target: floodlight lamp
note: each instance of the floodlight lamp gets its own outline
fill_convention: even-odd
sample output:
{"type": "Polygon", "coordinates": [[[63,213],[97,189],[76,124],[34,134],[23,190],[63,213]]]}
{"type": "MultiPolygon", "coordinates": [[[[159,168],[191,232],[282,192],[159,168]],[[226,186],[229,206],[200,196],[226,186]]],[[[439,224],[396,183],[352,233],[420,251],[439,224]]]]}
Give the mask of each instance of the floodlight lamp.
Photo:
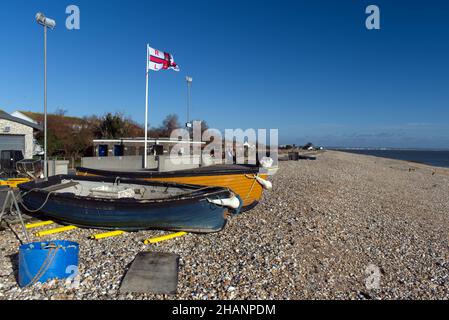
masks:
{"type": "Polygon", "coordinates": [[[39,12],[36,15],[36,20],[38,24],[51,28],[49,29],[54,29],[56,25],[56,24],[55,20],[45,17],[45,15],[43,13],[39,12]]]}

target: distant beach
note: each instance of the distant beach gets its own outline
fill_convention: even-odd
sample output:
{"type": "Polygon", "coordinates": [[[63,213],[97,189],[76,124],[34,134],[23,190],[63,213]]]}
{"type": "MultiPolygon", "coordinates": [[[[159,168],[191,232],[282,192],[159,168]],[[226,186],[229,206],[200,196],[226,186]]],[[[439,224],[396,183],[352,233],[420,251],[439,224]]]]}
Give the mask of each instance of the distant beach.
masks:
{"type": "Polygon", "coordinates": [[[335,148],[334,150],[342,151],[347,152],[375,156],[385,158],[415,162],[421,163],[433,166],[444,167],[449,168],[449,150],[427,150],[393,149],[345,149],[335,148]]]}

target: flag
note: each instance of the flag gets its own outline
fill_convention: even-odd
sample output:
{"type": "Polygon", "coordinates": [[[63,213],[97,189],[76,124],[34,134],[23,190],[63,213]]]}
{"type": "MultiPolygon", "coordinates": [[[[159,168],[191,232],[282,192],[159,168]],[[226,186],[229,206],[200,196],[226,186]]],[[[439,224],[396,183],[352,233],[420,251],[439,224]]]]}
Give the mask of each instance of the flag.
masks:
{"type": "Polygon", "coordinates": [[[180,70],[179,67],[174,61],[173,55],[159,50],[148,47],[149,60],[148,63],[148,69],[151,70],[155,71],[171,69],[178,71],[180,70]]]}

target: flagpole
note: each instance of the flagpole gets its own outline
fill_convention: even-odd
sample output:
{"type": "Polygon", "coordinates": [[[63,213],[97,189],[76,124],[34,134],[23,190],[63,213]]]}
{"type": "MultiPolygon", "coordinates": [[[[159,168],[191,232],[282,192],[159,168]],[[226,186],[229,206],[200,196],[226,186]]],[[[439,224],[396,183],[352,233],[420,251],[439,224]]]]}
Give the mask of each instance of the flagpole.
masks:
{"type": "Polygon", "coordinates": [[[145,112],[145,129],[144,148],[144,169],[148,168],[147,167],[147,141],[148,121],[148,82],[149,70],[148,66],[149,60],[149,45],[147,44],[146,64],[146,93],[145,112]]]}

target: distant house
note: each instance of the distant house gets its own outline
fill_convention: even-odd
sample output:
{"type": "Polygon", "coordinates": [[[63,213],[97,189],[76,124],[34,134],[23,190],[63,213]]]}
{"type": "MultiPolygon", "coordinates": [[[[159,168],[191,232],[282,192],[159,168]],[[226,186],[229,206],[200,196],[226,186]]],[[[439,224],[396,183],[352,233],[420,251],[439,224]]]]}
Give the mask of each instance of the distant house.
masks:
{"type": "Polygon", "coordinates": [[[35,148],[35,143],[34,136],[38,131],[42,130],[42,127],[34,121],[28,121],[23,118],[17,117],[0,110],[0,150],[21,150],[25,158],[32,158],[35,148]]]}

